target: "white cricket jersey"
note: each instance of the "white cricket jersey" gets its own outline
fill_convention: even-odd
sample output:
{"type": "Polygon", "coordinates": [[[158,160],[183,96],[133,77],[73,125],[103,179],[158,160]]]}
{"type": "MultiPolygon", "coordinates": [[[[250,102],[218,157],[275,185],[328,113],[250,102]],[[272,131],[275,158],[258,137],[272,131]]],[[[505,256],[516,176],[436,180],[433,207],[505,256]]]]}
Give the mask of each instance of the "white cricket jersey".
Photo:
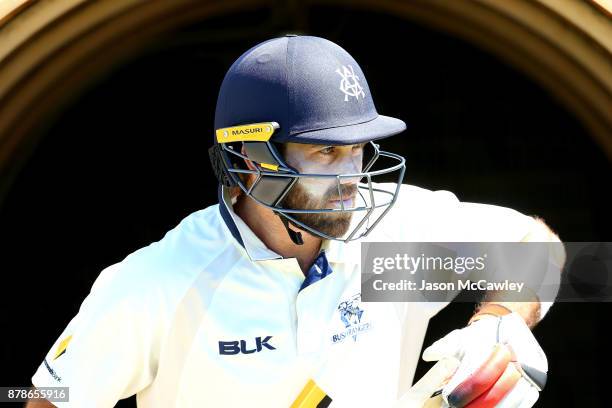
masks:
{"type": "MultiPolygon", "coordinates": [[[[394,303],[362,302],[360,298],[360,244],[326,241],[306,279],[295,258],[285,259],[269,249],[234,212],[225,192],[218,204],[190,214],[160,240],[138,250],[102,271],[77,313],[58,338],[31,380],[35,386],[69,386],[70,403],[55,403],[60,407],[112,407],[119,400],[136,394],[138,407],[289,407],[311,379],[332,399],[331,407],[389,407],[411,386],[429,319],[448,303],[394,303]]],[[[403,185],[393,208],[369,236],[367,241],[413,241],[436,242],[467,241],[520,241],[532,227],[533,219],[509,208],[461,202],[451,193],[403,185]]]]}

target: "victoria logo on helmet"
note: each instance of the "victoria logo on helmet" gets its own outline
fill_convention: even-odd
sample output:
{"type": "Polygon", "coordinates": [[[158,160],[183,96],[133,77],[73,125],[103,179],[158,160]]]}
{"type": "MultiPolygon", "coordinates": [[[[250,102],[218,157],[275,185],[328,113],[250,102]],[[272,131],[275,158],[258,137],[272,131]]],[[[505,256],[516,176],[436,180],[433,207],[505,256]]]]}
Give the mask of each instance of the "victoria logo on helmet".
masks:
{"type": "Polygon", "coordinates": [[[353,96],[358,100],[360,95],[365,99],[365,91],[364,93],[363,88],[359,83],[359,77],[355,75],[353,67],[351,65],[343,66],[335,70],[336,74],[337,73],[342,77],[339,89],[345,94],[344,101],[348,101],[349,96],[353,96]]]}

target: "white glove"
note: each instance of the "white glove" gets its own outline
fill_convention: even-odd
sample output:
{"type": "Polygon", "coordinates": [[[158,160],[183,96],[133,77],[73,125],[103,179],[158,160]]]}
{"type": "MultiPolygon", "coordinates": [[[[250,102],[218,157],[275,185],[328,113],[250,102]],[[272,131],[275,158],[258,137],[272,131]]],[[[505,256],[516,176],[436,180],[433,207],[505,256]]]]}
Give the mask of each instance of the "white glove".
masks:
{"type": "Polygon", "coordinates": [[[433,344],[423,352],[423,358],[426,362],[452,358],[457,359],[461,362],[455,373],[442,389],[443,407],[469,407],[467,408],[488,407],[508,408],[513,407],[528,408],[534,405],[545,383],[548,366],[546,356],[521,316],[515,313],[511,313],[502,317],[484,316],[463,329],[455,330],[433,344]]]}

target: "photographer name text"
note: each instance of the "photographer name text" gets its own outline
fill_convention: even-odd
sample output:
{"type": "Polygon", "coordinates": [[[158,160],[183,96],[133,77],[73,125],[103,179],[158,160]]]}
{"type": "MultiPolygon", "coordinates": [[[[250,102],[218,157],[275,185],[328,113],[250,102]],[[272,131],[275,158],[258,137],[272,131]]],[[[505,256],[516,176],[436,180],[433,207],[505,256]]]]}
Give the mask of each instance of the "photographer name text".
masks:
{"type": "Polygon", "coordinates": [[[372,288],[377,291],[452,291],[456,290],[487,291],[510,291],[521,292],[524,286],[524,283],[506,280],[499,282],[490,282],[483,279],[476,281],[438,282],[430,282],[423,280],[419,283],[405,279],[395,282],[386,282],[380,279],[372,281],[372,288]]]}

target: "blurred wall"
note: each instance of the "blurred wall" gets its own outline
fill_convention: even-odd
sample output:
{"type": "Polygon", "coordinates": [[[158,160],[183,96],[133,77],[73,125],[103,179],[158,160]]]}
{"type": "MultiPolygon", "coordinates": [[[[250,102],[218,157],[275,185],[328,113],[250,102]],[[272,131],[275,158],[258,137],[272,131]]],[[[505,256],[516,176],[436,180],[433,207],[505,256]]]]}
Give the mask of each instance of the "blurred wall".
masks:
{"type": "MultiPolygon", "coordinates": [[[[432,189],[451,189],[461,200],[500,204],[543,217],[566,241],[610,240],[610,113],[610,16],[595,2],[491,1],[338,2],[246,2],[126,1],[120,0],[83,3],[79,1],[15,2],[19,8],[0,21],[0,231],[2,285],[0,324],[4,329],[19,326],[1,341],[0,360],[9,368],[0,374],[0,384],[26,384],[51,344],[76,311],[101,269],[160,237],[188,214],[216,202],[216,190],[207,159],[216,95],[226,69],[245,50],[259,41],[291,31],[328,37],[352,53],[365,71],[379,112],[406,120],[409,131],[384,143],[385,148],[407,156],[406,182],[432,189]]],[[[557,305],[535,331],[549,357],[552,375],[539,406],[604,406],[607,352],[603,330],[611,321],[609,305],[557,305]]],[[[465,322],[473,305],[459,304],[447,308],[431,322],[426,344],[465,322]]],[[[421,363],[416,376],[423,374],[429,366],[421,363]]]]}

